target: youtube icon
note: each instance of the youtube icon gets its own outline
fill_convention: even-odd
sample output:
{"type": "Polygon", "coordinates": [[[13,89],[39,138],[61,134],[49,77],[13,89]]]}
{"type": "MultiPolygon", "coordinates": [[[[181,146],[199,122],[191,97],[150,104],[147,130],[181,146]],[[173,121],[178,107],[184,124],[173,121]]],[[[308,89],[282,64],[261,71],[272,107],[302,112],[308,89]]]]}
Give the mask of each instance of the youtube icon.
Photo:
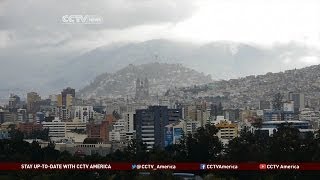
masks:
{"type": "Polygon", "coordinates": [[[259,167],[260,170],[265,170],[267,168],[266,164],[260,164],[259,167]]]}

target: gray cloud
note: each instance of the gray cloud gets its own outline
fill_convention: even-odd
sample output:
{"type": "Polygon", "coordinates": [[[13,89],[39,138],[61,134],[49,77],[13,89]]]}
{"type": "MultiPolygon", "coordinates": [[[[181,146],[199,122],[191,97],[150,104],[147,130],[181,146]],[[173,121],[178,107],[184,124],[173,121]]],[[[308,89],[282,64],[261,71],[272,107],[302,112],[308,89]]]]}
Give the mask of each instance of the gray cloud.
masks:
{"type": "Polygon", "coordinates": [[[66,1],[60,0],[26,0],[22,1],[18,0],[0,0],[0,60],[1,82],[6,81],[11,82],[5,87],[18,87],[25,88],[23,85],[25,80],[20,76],[27,73],[29,77],[34,77],[26,84],[31,84],[35,81],[41,82],[46,80],[45,76],[48,72],[76,56],[91,48],[96,48],[89,46],[91,42],[101,41],[100,44],[105,44],[116,39],[121,37],[125,33],[140,26],[156,25],[164,23],[176,23],[190,17],[195,9],[191,0],[89,0],[70,0],[66,1]],[[97,15],[103,17],[103,23],[100,25],[67,25],[62,23],[62,15],[73,15],[71,14],[88,15],[97,15]],[[11,76],[1,76],[9,74],[11,76]],[[15,70],[14,74],[11,69],[15,70]]]}
{"type": "MultiPolygon", "coordinates": [[[[57,1],[50,0],[46,1],[41,0],[27,1],[22,1],[14,0],[12,1],[6,1],[2,6],[2,11],[0,14],[2,15],[0,28],[4,29],[9,28],[18,28],[27,26],[31,27],[38,26],[58,26],[65,27],[61,25],[61,18],[63,15],[76,14],[86,15],[87,14],[95,14],[103,17],[104,23],[98,28],[121,29],[144,24],[152,24],[164,22],[178,22],[190,16],[195,8],[190,0],[109,0],[105,1],[99,0],[91,0],[89,1],[79,0],[57,1]]],[[[91,26],[83,26],[87,28],[91,26]]]]}
{"type": "MultiPolygon", "coordinates": [[[[26,75],[39,78],[38,81],[45,81],[48,69],[53,69],[86,51],[99,46],[113,42],[124,41],[143,41],[155,38],[167,38],[173,37],[165,34],[166,28],[166,24],[173,25],[191,17],[197,9],[194,5],[192,0],[69,0],[65,1],[61,0],[0,0],[0,69],[2,82],[8,82],[12,83],[9,87],[18,87],[23,83],[27,84],[25,78],[26,75]],[[97,15],[103,17],[103,23],[100,25],[72,25],[62,24],[61,19],[63,15],[73,15],[71,14],[90,15],[97,15]],[[3,76],[10,73],[10,77],[3,76]],[[12,69],[15,70],[13,74],[12,69]]],[[[284,68],[289,65],[296,67],[300,67],[306,64],[311,63],[318,62],[319,52],[310,51],[310,53],[308,48],[296,47],[293,43],[292,47],[284,46],[277,46],[275,51],[270,52],[273,56],[280,55],[275,61],[266,62],[265,66],[270,67],[274,65],[274,70],[278,72],[279,61],[283,59],[285,63],[280,64],[284,68]],[[283,50],[287,53],[282,54],[283,50]]],[[[241,30],[229,28],[223,24],[218,24],[214,28],[218,28],[236,33],[241,30]]],[[[199,54],[202,56],[206,56],[211,59],[212,50],[210,49],[199,54]]],[[[197,69],[203,71],[212,69],[208,66],[204,66],[197,69]]],[[[189,63],[196,67],[195,58],[190,58],[189,63]]],[[[238,68],[243,64],[243,60],[233,67],[238,68]]],[[[210,29],[207,31],[212,34],[220,34],[210,29]]],[[[217,58],[217,64],[221,64],[221,58],[217,58]]],[[[209,19],[207,22],[214,24],[213,20],[209,19]]],[[[200,34],[202,31],[197,31],[193,34],[200,34]]],[[[30,84],[35,83],[36,79],[31,81],[30,84]]],[[[237,14],[230,11],[231,15],[237,14]]],[[[250,57],[255,56],[251,52],[250,57]]],[[[198,28],[206,29],[201,26],[198,28]]],[[[198,27],[197,24],[191,24],[198,27]]]]}
{"type": "MultiPolygon", "coordinates": [[[[43,51],[49,51],[53,49],[62,51],[73,46],[82,46],[78,43],[86,43],[86,41],[96,41],[100,33],[107,31],[121,31],[143,25],[153,25],[161,23],[176,23],[190,17],[195,9],[192,0],[99,0],[71,0],[65,1],[49,0],[45,1],[41,0],[27,0],[23,1],[17,0],[9,0],[11,1],[0,0],[0,41],[1,39],[0,48],[12,48],[21,53],[40,50],[43,51]],[[62,23],[62,16],[67,15],[97,15],[103,17],[103,23],[96,25],[67,25],[62,23]]],[[[105,39],[106,44],[111,40],[105,39]]]]}

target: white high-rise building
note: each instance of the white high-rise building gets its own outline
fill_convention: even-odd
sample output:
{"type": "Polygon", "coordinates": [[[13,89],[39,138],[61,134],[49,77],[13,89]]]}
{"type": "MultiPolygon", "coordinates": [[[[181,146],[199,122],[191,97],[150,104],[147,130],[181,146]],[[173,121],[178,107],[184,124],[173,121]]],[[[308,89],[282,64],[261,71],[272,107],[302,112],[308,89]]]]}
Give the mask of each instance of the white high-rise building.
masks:
{"type": "Polygon", "coordinates": [[[123,142],[123,144],[126,140],[126,134],[125,125],[125,121],[124,119],[120,119],[113,125],[113,129],[110,133],[109,131],[109,140],[112,142],[123,142]]]}
{"type": "Polygon", "coordinates": [[[181,122],[180,122],[183,126],[183,131],[186,135],[190,133],[192,134],[196,132],[198,128],[202,127],[201,126],[201,123],[199,121],[187,120],[181,120],[181,122]]]}
{"type": "Polygon", "coordinates": [[[63,121],[67,121],[67,120],[71,119],[72,115],[71,117],[71,112],[69,108],[63,107],[58,107],[56,110],[56,116],[60,118],[59,119],[63,121]]]}
{"type": "Polygon", "coordinates": [[[126,141],[128,142],[135,138],[134,121],[135,112],[126,112],[122,114],[122,116],[125,122],[125,127],[126,137],[126,141]]]}
{"type": "Polygon", "coordinates": [[[79,119],[83,122],[86,123],[90,121],[88,120],[94,117],[94,111],[92,106],[75,106],[74,109],[74,117],[78,118],[79,119]]]}
{"type": "Polygon", "coordinates": [[[125,129],[128,133],[129,132],[134,130],[134,118],[135,112],[126,112],[122,114],[122,116],[125,122],[125,129]]]}

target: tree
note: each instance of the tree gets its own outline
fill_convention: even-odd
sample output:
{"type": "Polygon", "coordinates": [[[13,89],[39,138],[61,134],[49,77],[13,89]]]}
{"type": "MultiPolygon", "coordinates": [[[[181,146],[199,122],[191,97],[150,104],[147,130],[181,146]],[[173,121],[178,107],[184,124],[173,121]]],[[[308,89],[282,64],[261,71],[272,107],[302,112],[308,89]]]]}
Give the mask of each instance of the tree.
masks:
{"type": "Polygon", "coordinates": [[[218,161],[222,151],[223,147],[223,146],[219,139],[216,135],[218,131],[218,130],[214,125],[210,125],[208,124],[204,127],[200,127],[194,135],[189,134],[180,142],[185,144],[181,144],[182,151],[179,153],[185,153],[186,157],[185,158],[189,161],[199,162],[218,161]]]}
{"type": "Polygon", "coordinates": [[[317,132],[316,130],[314,141],[313,146],[314,153],[312,155],[312,160],[315,161],[319,162],[320,160],[320,150],[319,152],[320,146],[320,128],[317,132]]]}
{"type": "Polygon", "coordinates": [[[173,144],[166,147],[165,150],[171,155],[171,159],[175,162],[182,162],[189,161],[188,157],[187,156],[187,137],[189,136],[193,137],[191,136],[193,135],[189,134],[187,136],[184,134],[183,133],[178,144],[173,144]]]}
{"type": "Polygon", "coordinates": [[[149,153],[149,161],[152,162],[168,162],[172,161],[172,160],[169,153],[166,151],[160,148],[153,148],[149,153]]]}
{"type": "Polygon", "coordinates": [[[83,142],[83,144],[97,144],[103,141],[102,140],[101,138],[85,138],[83,142]]]}
{"type": "Polygon", "coordinates": [[[44,159],[42,160],[50,162],[51,161],[55,161],[59,158],[60,154],[60,151],[56,150],[55,148],[55,144],[52,142],[48,142],[50,143],[46,146],[48,147],[43,148],[43,157],[44,159]]]}
{"type": "Polygon", "coordinates": [[[35,139],[41,139],[47,141],[49,140],[49,130],[50,129],[46,128],[42,130],[37,130],[33,131],[29,134],[25,134],[26,138],[35,139]]]}
{"type": "Polygon", "coordinates": [[[128,145],[124,150],[125,156],[126,156],[128,161],[140,161],[142,162],[148,160],[148,157],[147,148],[145,144],[142,143],[144,142],[134,139],[130,141],[128,145]]]}
{"type": "Polygon", "coordinates": [[[32,162],[41,162],[43,160],[42,151],[42,150],[38,142],[34,141],[31,144],[31,158],[32,162]]]}
{"type": "Polygon", "coordinates": [[[252,126],[257,128],[261,128],[262,126],[263,119],[260,117],[258,118],[256,118],[254,122],[253,124],[252,122],[252,126]]]}
{"type": "Polygon", "coordinates": [[[240,133],[240,137],[237,137],[229,141],[229,142],[226,149],[226,153],[224,157],[224,159],[228,161],[239,162],[244,162],[253,161],[257,162],[262,161],[266,161],[267,159],[266,154],[267,156],[268,152],[269,136],[261,136],[257,133],[254,134],[251,132],[247,128],[243,128],[240,133]]]}
{"type": "Polygon", "coordinates": [[[12,140],[15,141],[20,142],[18,141],[23,141],[24,137],[24,135],[20,130],[16,129],[15,130],[15,126],[11,126],[9,131],[9,135],[12,140]]]}
{"type": "Polygon", "coordinates": [[[303,156],[307,156],[307,154],[301,153],[300,148],[304,147],[303,146],[302,140],[298,129],[293,127],[289,124],[283,124],[285,125],[281,125],[273,135],[273,137],[271,137],[270,146],[270,150],[269,159],[272,161],[277,162],[281,161],[286,162],[295,162],[302,161],[302,159],[301,154],[303,156]]]}

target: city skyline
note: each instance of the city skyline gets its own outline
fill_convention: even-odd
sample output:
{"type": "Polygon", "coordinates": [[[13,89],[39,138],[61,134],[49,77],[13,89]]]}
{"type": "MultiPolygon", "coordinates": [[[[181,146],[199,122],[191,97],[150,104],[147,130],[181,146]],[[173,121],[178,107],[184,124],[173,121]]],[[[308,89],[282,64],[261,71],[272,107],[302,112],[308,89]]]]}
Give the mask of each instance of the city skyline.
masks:
{"type": "Polygon", "coordinates": [[[0,179],[193,179],[197,180],[220,179],[316,179],[320,172],[320,0],[75,0],[0,0],[0,179]]]}

